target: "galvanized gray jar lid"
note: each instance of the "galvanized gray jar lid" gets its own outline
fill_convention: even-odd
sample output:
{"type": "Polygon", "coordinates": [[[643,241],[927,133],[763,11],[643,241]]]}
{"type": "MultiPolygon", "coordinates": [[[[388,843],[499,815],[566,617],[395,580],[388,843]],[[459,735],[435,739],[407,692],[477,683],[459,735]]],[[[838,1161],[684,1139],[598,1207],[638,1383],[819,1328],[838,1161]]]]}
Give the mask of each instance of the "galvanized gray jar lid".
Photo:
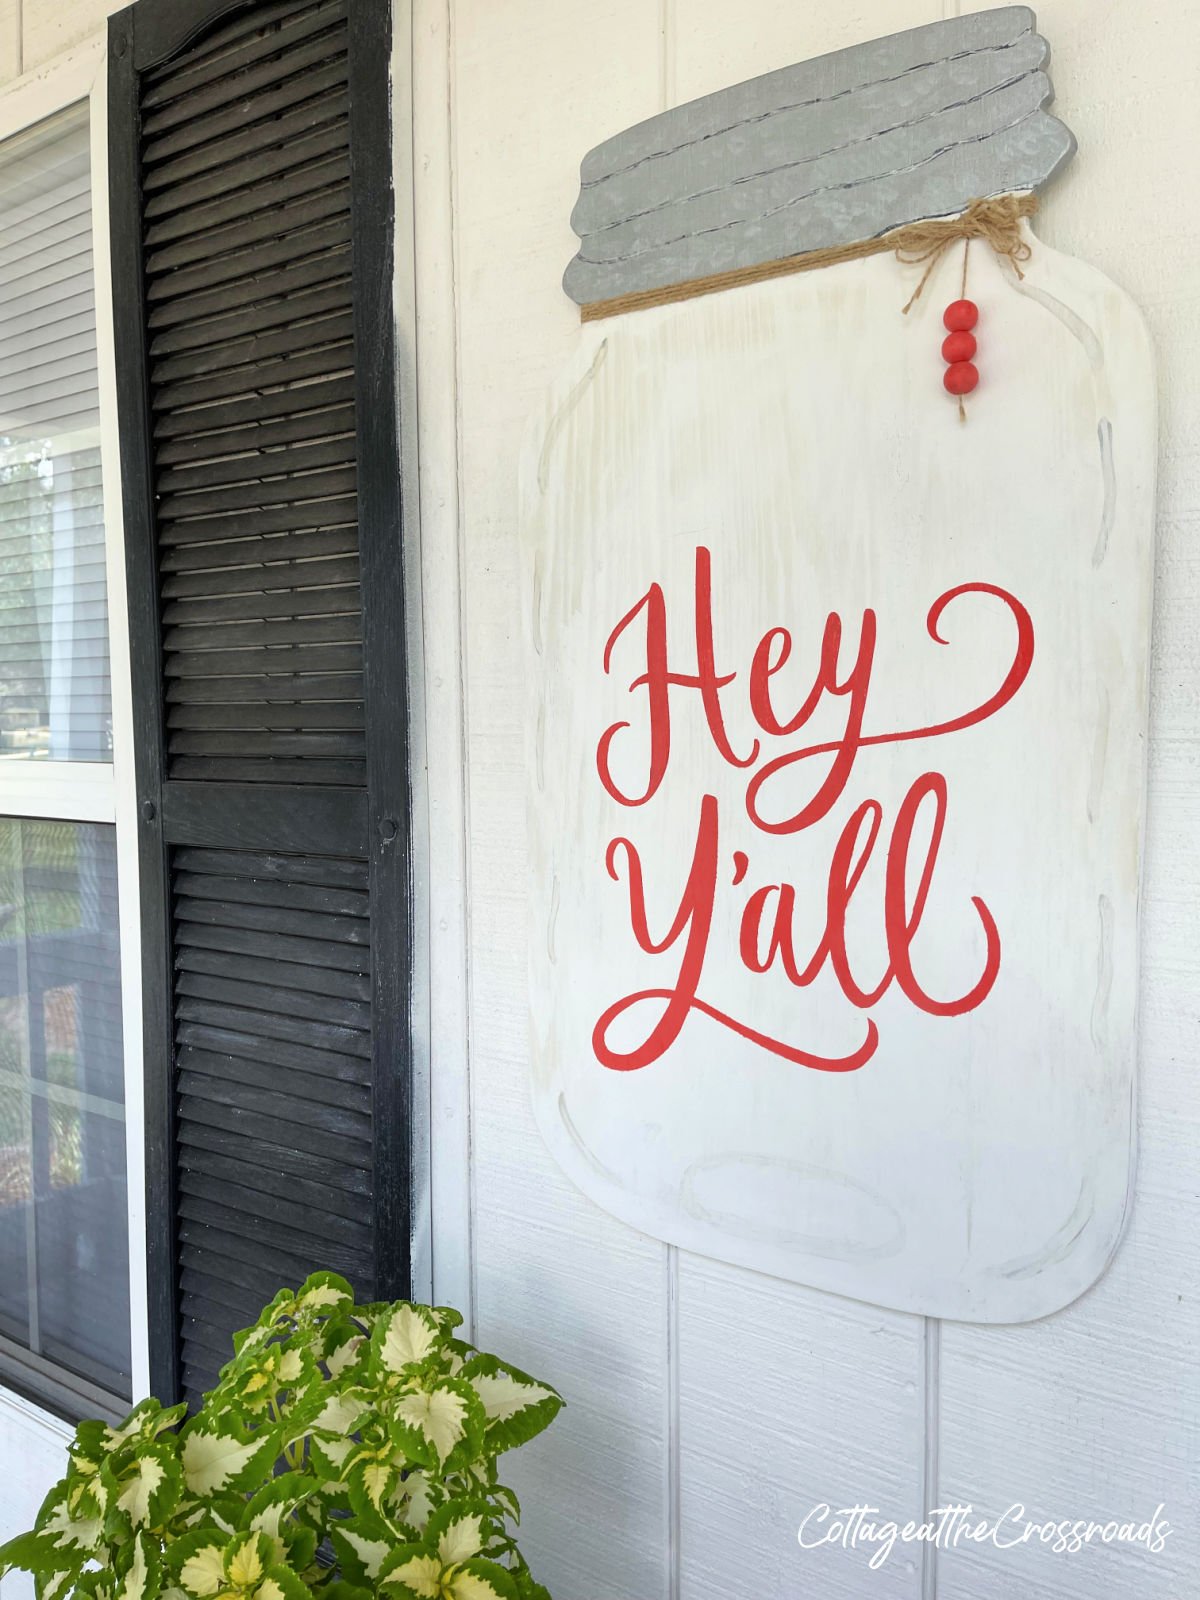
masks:
{"type": "Polygon", "coordinates": [[[1050,51],[1028,6],[1010,6],[934,23],[797,64],[674,108],[609,138],[586,155],[572,225],[581,243],[564,276],[564,289],[579,305],[632,294],[870,238],[917,219],[958,213],[974,198],[1039,189],[1070,159],[1076,143],[1065,125],[1045,110],[1054,95],[1046,70],[1050,51]]]}

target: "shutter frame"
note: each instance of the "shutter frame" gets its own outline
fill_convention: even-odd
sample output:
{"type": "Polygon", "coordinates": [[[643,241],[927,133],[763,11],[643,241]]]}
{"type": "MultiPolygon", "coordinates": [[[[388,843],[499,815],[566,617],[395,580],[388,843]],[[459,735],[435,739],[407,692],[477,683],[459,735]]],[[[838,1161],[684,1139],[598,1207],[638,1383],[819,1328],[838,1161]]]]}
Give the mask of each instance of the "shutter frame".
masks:
{"type": "MultiPolygon", "coordinates": [[[[195,725],[190,714],[170,720],[163,614],[173,603],[160,592],[163,529],[156,504],[156,483],[177,454],[169,448],[155,466],[151,342],[160,335],[147,290],[144,204],[140,110],[143,75],[244,20],[249,27],[303,8],[268,0],[212,0],[188,7],[186,23],[175,0],[141,0],[109,20],[109,148],[114,318],[129,611],[143,944],[148,1298],[152,1390],[166,1401],[195,1393],[196,1374],[210,1376],[211,1362],[195,1366],[212,1334],[192,1319],[199,1305],[245,1306],[245,1288],[223,1297],[187,1295],[187,1282],[205,1272],[193,1177],[181,1185],[180,1089],[172,857],[181,850],[260,851],[290,857],[308,854],[365,861],[370,908],[371,1006],[369,1077],[374,1181],[369,1186],[374,1294],[391,1299],[411,1293],[412,1057],[411,1025],[412,899],[405,578],[393,283],[395,210],[392,186],[390,72],[391,0],[348,0],[347,17],[354,412],[357,471],[357,576],[341,594],[360,611],[366,784],[229,781],[192,781],[194,760],[170,754],[168,727],[195,725]]],[[[200,1130],[194,1148],[226,1147],[200,1130]]],[[[341,725],[318,709],[314,729],[341,725]]],[[[212,606],[247,616],[237,600],[212,606]]],[[[258,614],[287,614],[271,601],[258,614]]],[[[182,600],[202,614],[208,602],[182,600]]]]}

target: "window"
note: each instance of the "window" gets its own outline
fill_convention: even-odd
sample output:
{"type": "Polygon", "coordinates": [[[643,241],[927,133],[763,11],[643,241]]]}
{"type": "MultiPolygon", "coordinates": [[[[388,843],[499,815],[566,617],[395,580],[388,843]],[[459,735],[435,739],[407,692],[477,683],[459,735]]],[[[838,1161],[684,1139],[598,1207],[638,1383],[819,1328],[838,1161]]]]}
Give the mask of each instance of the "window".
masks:
{"type": "Polygon", "coordinates": [[[112,744],[91,221],[89,121],[85,105],[0,144],[0,204],[3,216],[0,279],[0,752],[6,760],[111,761],[112,744]]]}
{"type": "Polygon", "coordinates": [[[0,818],[0,1263],[0,1335],[42,1361],[66,1368],[111,1395],[127,1396],[130,1385],[122,1045],[116,895],[115,829],[101,825],[0,818]]]}
{"type": "Polygon", "coordinates": [[[66,1412],[113,1411],[131,1392],[126,1146],[113,751],[91,209],[90,115],[86,102],[0,141],[0,710],[0,1380],[66,1412]]]}

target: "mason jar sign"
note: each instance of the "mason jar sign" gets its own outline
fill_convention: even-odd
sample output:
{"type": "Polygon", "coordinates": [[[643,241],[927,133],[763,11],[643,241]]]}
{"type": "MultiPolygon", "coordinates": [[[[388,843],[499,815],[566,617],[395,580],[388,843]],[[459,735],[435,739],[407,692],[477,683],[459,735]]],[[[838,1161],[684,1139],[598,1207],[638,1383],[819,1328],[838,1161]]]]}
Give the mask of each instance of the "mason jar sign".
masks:
{"type": "Polygon", "coordinates": [[[1154,452],[1152,357],[1138,311],[1099,272],[1040,243],[1029,225],[1039,191],[1072,154],[1071,135],[1048,111],[1047,49],[1027,8],[1011,7],[939,23],[780,71],[660,115],[590,152],[573,221],[581,243],[564,285],[584,310],[579,349],[533,426],[523,463],[523,536],[528,558],[532,860],[531,1011],[535,1113],[554,1156],[588,1197],[639,1230],[687,1249],[897,1309],[981,1322],[1031,1320],[1069,1303],[1100,1275],[1119,1241],[1132,1174],[1139,862],[1144,780],[1154,452]]]}

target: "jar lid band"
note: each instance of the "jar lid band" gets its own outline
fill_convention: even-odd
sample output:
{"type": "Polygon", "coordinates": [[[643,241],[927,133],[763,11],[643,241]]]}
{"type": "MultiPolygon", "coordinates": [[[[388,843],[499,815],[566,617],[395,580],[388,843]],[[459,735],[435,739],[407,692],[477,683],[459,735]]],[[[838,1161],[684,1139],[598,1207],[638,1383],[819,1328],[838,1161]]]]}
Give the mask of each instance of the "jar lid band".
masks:
{"type": "Polygon", "coordinates": [[[588,153],[581,166],[581,191],[571,219],[581,245],[564,276],[564,289],[580,306],[638,295],[873,239],[917,220],[962,212],[975,198],[1039,190],[1072,156],[1076,142],[1064,124],[1045,110],[1054,94],[1046,70],[1050,50],[1029,7],[1009,6],[934,23],[785,68],[677,107],[617,134],[588,153]]]}

